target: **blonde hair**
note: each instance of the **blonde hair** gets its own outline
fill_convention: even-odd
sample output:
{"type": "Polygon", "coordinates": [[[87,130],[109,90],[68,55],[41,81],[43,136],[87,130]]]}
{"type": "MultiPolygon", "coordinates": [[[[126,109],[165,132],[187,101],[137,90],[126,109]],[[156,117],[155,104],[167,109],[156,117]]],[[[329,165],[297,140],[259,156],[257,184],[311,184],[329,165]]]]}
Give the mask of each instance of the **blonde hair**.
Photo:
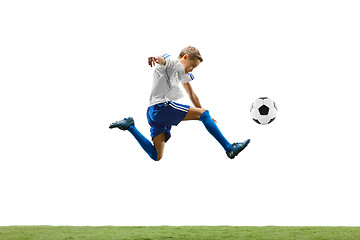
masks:
{"type": "Polygon", "coordinates": [[[202,57],[198,49],[194,47],[190,46],[188,46],[181,50],[181,51],[178,58],[182,58],[186,53],[189,56],[190,60],[196,59],[196,58],[200,60],[200,62],[204,62],[203,61],[202,57]]]}

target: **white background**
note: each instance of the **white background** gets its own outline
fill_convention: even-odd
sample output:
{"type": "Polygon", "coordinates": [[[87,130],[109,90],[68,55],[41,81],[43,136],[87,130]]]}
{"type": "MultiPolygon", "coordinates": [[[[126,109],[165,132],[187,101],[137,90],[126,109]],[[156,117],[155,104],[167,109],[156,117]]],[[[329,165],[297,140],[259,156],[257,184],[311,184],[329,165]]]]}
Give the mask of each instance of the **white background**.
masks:
{"type": "MultiPolygon", "coordinates": [[[[163,1],[0,1],[0,98],[1,104],[0,133],[0,225],[298,225],[360,225],[359,188],[360,178],[359,131],[360,103],[357,84],[360,78],[360,14],[359,2],[353,1],[163,1]],[[152,161],[128,132],[108,129],[109,123],[133,115],[137,128],[150,139],[146,113],[152,82],[152,69],[147,64],[147,57],[166,52],[175,57],[187,45],[197,46],[205,60],[194,72],[196,80],[191,83],[203,105],[218,122],[219,127],[231,143],[251,137],[252,143],[234,160],[228,159],[221,147],[205,129],[201,122],[185,122],[173,128],[171,140],[166,144],[164,158],[159,162],[152,161]],[[277,103],[279,110],[277,119],[268,126],[257,125],[251,118],[249,112],[251,101],[264,96],[270,97],[277,103]]],[[[191,104],[188,98],[183,98],[180,103],[191,104]]]]}

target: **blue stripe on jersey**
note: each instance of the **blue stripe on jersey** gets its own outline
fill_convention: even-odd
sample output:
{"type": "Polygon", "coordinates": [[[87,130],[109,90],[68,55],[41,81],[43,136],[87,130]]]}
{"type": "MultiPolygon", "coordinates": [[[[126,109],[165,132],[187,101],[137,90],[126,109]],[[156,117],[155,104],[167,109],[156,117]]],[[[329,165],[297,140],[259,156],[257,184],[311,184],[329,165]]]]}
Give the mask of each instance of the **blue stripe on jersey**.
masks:
{"type": "Polygon", "coordinates": [[[193,74],[192,73],[188,73],[189,77],[190,75],[191,80],[194,80],[195,78],[193,74]]]}
{"type": "Polygon", "coordinates": [[[171,55],[168,54],[165,54],[161,56],[166,59],[167,58],[171,55]]]}

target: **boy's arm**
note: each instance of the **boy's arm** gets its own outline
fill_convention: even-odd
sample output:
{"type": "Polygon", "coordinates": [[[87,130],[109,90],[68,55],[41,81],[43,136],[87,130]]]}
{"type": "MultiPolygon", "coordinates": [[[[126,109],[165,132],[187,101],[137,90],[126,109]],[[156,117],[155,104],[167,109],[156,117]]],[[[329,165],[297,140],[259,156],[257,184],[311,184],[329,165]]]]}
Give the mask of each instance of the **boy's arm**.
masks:
{"type": "Polygon", "coordinates": [[[164,57],[160,56],[156,57],[149,57],[148,59],[148,63],[151,67],[155,66],[156,63],[160,64],[165,66],[166,65],[166,61],[164,57]]]}
{"type": "Polygon", "coordinates": [[[189,97],[191,101],[194,105],[194,106],[198,108],[202,108],[201,103],[200,105],[200,101],[198,97],[193,90],[190,83],[182,83],[183,86],[189,96],[189,97]]]}

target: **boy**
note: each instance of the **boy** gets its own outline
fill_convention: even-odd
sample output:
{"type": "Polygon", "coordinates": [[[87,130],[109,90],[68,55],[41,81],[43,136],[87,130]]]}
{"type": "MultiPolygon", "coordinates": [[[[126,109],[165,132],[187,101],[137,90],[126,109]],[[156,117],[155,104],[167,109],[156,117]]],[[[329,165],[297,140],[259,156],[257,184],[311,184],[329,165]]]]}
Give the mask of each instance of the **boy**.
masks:
{"type": "Polygon", "coordinates": [[[157,57],[148,57],[148,64],[152,67],[158,64],[153,75],[153,88],[150,97],[149,107],[147,111],[148,122],[151,127],[151,135],[153,144],[138,131],[134,124],[134,119],[131,117],[112,123],[109,128],[118,128],[122,130],[128,130],[136,139],[143,148],[153,160],[158,161],[162,158],[164,150],[165,144],[171,136],[170,131],[172,126],[177,126],[181,121],[194,120],[198,120],[202,121],[205,127],[209,132],[223,147],[228,157],[232,159],[248,145],[250,139],[240,143],[230,144],[222,134],[218,128],[215,120],[211,118],[208,110],[202,108],[198,97],[194,92],[189,82],[195,78],[191,73],[203,60],[198,49],[190,46],[183,49],[180,53],[177,59],[171,59],[167,54],[157,57]],[[184,87],[194,107],[177,103],[175,101],[183,97],[182,93],[179,87],[179,82],[184,87]]]}

